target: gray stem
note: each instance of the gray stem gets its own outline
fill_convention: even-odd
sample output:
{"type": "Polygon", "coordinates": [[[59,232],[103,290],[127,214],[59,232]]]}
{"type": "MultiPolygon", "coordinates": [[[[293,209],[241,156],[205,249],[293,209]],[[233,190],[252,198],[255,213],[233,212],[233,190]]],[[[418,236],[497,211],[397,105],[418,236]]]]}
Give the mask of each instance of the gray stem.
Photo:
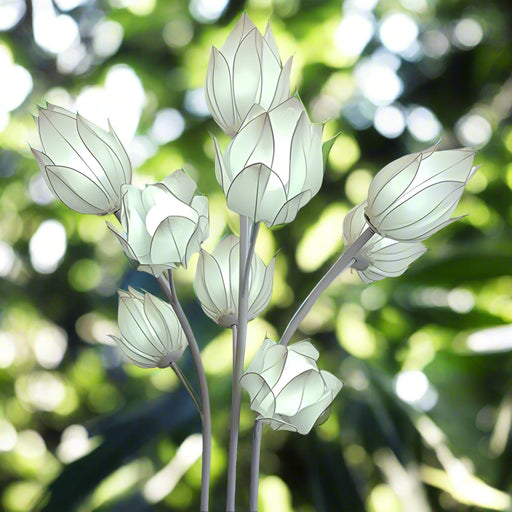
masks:
{"type": "Polygon", "coordinates": [[[258,497],[259,475],[260,456],[263,422],[260,420],[255,420],[253,434],[251,461],[250,488],[250,512],[257,512],[258,508],[258,497]]]}
{"type": "Polygon", "coordinates": [[[249,220],[247,216],[240,215],[239,278],[238,316],[236,330],[236,345],[235,358],[233,362],[233,376],[230,432],[227,475],[227,489],[226,512],[235,512],[236,476],[237,455],[242,389],[240,382],[243,370],[248,318],[248,296],[246,287],[245,272],[246,265],[251,265],[248,261],[249,249],[249,220]]]}
{"type": "Polygon", "coordinates": [[[353,244],[348,247],[339,258],[315,286],[293,316],[285,330],[279,344],[287,345],[293,335],[299,327],[303,320],[320,296],[328,287],[337,276],[353,264],[357,255],[364,245],[371,239],[375,232],[371,227],[368,227],[353,244]]]}
{"type": "Polygon", "coordinates": [[[201,503],[200,508],[200,512],[208,512],[211,453],[211,419],[209,395],[206,377],[202,362],[199,348],[191,327],[178,299],[175,288],[171,270],[169,270],[169,282],[162,276],[158,277],[158,281],[175,312],[187,339],[198,376],[201,397],[202,409],[202,438],[203,442],[202,449],[201,503]]]}
{"type": "Polygon", "coordinates": [[[189,394],[194,402],[201,418],[201,421],[203,418],[202,411],[196,394],[188,380],[179,367],[176,362],[170,362],[170,366],[173,370],[189,394]]]}

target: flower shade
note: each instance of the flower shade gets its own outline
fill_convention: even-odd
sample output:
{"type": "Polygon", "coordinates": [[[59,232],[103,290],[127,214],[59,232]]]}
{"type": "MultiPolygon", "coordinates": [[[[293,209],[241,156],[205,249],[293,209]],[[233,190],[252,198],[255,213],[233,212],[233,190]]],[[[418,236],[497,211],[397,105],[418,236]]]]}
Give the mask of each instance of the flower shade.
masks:
{"type": "Polygon", "coordinates": [[[424,151],[404,156],[392,162],[379,171],[370,184],[365,212],[368,221],[379,234],[400,241],[407,242],[424,240],[447,225],[459,219],[451,217],[469,180],[479,167],[473,167],[475,151],[469,148],[441,151],[435,146],[424,151]]]}
{"type": "Polygon", "coordinates": [[[111,336],[115,341],[127,360],[140,367],[147,368],[159,367],[163,369],[179,359],[187,346],[186,337],[173,309],[170,305],[147,292],[143,294],[130,287],[128,292],[119,290],[118,322],[122,337],[111,336]]]}
{"type": "Polygon", "coordinates": [[[258,418],[269,424],[275,430],[288,430],[308,434],[318,420],[328,408],[342,387],[342,382],[332,374],[326,371],[319,370],[317,366],[318,352],[309,341],[302,341],[289,346],[281,345],[267,338],[261,346],[240,381],[243,387],[249,393],[251,402],[250,408],[258,413],[258,418]]]}
{"type": "Polygon", "coordinates": [[[133,262],[138,269],[159,276],[167,269],[176,268],[181,265],[186,267],[191,255],[200,250],[200,244],[207,238],[209,230],[208,213],[208,201],[206,197],[195,195],[196,183],[182,170],[177,170],[159,183],[148,185],[142,190],[132,184],[123,187],[121,218],[123,233],[119,233],[112,225],[108,224],[110,229],[118,238],[128,259],[133,262]]]}
{"type": "Polygon", "coordinates": [[[247,216],[257,222],[262,220],[268,227],[290,222],[296,217],[298,211],[319,191],[323,178],[322,137],[323,126],[311,124],[303,105],[298,98],[292,97],[268,112],[256,105],[251,110],[244,124],[223,153],[215,139],[216,159],[216,178],[226,194],[228,208],[235,212],[247,216]]]}
{"type": "MultiPolygon", "coordinates": [[[[201,250],[197,266],[194,283],[194,288],[203,310],[209,317],[221,326],[230,327],[237,321],[238,311],[239,263],[239,238],[234,235],[229,235],[222,240],[211,253],[201,250]]],[[[251,320],[258,316],[267,306],[272,295],[273,275],[275,258],[266,266],[258,255],[254,254],[251,261],[248,289],[248,319],[251,320]]]]}
{"type": "MultiPolygon", "coordinates": [[[[362,248],[353,267],[358,273],[362,281],[368,284],[388,277],[396,277],[403,274],[413,262],[424,254],[427,249],[421,242],[400,242],[376,234],[362,248]]],[[[363,202],[352,209],[346,216],[343,223],[343,242],[346,247],[350,246],[366,229],[368,225],[364,216],[364,210],[367,204],[363,202]]]]}
{"type": "Polygon", "coordinates": [[[131,182],[132,168],[126,151],[110,125],[107,132],[78,114],[48,103],[47,109],[41,108],[38,115],[35,119],[43,149],[42,151],[31,149],[45,181],[54,195],[70,208],[80,213],[100,215],[105,215],[119,210],[120,206],[122,186],[131,182]]]}
{"type": "Polygon", "coordinates": [[[226,134],[233,136],[239,129],[254,103],[260,106],[267,111],[290,97],[290,82],[291,58],[282,67],[278,48],[269,23],[263,37],[245,12],[236,24],[221,49],[212,48],[207,72],[206,87],[206,98],[209,109],[214,119],[226,134]]]}

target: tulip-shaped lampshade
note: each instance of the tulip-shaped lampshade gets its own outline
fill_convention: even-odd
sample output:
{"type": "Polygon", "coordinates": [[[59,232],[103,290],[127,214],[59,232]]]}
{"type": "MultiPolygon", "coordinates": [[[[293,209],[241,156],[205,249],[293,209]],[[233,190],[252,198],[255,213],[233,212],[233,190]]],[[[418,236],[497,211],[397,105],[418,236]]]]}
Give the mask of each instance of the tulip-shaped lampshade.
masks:
{"type": "MultiPolygon", "coordinates": [[[[426,247],[420,242],[401,242],[375,234],[363,247],[356,258],[356,262],[352,266],[358,273],[362,281],[368,284],[389,277],[396,277],[402,275],[412,263],[426,252],[426,247]]],[[[364,214],[366,203],[365,201],[352,209],[344,218],[342,239],[345,247],[351,246],[368,227],[364,214]]]]}
{"type": "Polygon", "coordinates": [[[120,210],[121,190],[123,185],[131,182],[132,172],[131,165],[126,151],[110,125],[107,132],[81,116],[49,103],[46,109],[40,108],[39,115],[35,119],[44,151],[32,150],[45,181],[52,192],[66,205],[77,212],[87,214],[104,215],[120,210]]]}
{"type": "Polygon", "coordinates": [[[111,224],[107,224],[119,240],[128,259],[140,270],[159,276],[167,269],[176,268],[180,265],[186,266],[191,255],[200,250],[200,244],[207,238],[209,229],[208,214],[208,201],[206,197],[195,195],[196,183],[182,170],[177,170],[161,182],[146,186],[144,191],[133,185],[126,185],[123,189],[121,216],[121,222],[124,232],[120,234],[111,224]]]}
{"type": "MultiPolygon", "coordinates": [[[[215,322],[224,327],[228,328],[237,322],[238,310],[239,262],[239,238],[234,235],[229,235],[220,242],[211,253],[201,250],[197,266],[194,283],[195,292],[205,313],[215,322]]],[[[276,259],[272,259],[267,267],[258,255],[254,254],[251,261],[248,289],[248,320],[256,318],[265,309],[269,302],[272,294],[274,264],[276,259]]]]}
{"type": "Polygon", "coordinates": [[[143,294],[132,288],[127,292],[119,290],[119,297],[118,320],[121,337],[111,336],[128,360],[138,366],[143,368],[166,367],[179,359],[187,346],[186,337],[173,309],[170,305],[147,292],[143,294]]]}
{"type": "Polygon", "coordinates": [[[216,152],[216,178],[226,194],[228,208],[235,212],[247,216],[255,221],[263,221],[268,227],[290,222],[295,218],[299,209],[307,203],[319,190],[323,177],[322,140],[322,126],[311,124],[303,105],[298,98],[292,97],[268,112],[256,105],[252,108],[243,126],[222,155],[217,140],[214,139],[216,152]]]}
{"type": "Polygon", "coordinates": [[[288,430],[306,434],[310,431],[320,417],[328,408],[342,387],[342,382],[331,373],[319,370],[317,366],[318,352],[309,341],[302,341],[289,346],[278,344],[267,338],[261,346],[240,381],[243,387],[250,395],[250,408],[258,413],[258,418],[269,424],[275,430],[288,430]]]}
{"type": "Polygon", "coordinates": [[[290,79],[291,59],[282,67],[278,48],[269,24],[263,37],[248,16],[244,12],[219,51],[213,46],[207,71],[206,90],[206,98],[209,109],[214,119],[226,134],[232,137],[239,129],[253,104],[258,104],[266,111],[290,97],[290,79]]]}
{"type": "Polygon", "coordinates": [[[407,242],[424,240],[434,233],[460,218],[450,218],[456,207],[468,182],[478,167],[473,167],[475,151],[469,148],[441,151],[436,151],[437,145],[422,152],[407,155],[392,162],[379,171],[370,184],[365,213],[368,221],[379,234],[400,241],[407,242]]]}

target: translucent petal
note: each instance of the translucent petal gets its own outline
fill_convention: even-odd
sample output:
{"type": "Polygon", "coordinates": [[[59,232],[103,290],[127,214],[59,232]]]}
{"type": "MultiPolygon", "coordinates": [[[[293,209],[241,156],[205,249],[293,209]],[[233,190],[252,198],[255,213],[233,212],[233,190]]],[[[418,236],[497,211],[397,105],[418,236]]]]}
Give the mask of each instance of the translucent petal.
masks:
{"type": "Polygon", "coordinates": [[[163,180],[161,182],[173,195],[183,202],[190,205],[192,201],[197,186],[195,181],[191,178],[188,175],[182,168],[172,173],[163,180]]]}
{"type": "Polygon", "coordinates": [[[78,169],[90,178],[100,182],[104,176],[104,172],[99,164],[88,150],[79,136],[76,123],[76,118],[53,111],[41,110],[38,120],[39,133],[44,151],[57,165],[78,169]]]}
{"type": "Polygon", "coordinates": [[[101,178],[102,184],[107,192],[115,197],[119,198],[121,187],[125,182],[124,172],[120,161],[111,146],[112,140],[112,136],[81,116],[77,114],[76,124],[78,133],[84,144],[103,170],[104,174],[101,178]]]}
{"type": "Polygon", "coordinates": [[[196,227],[196,223],[188,218],[172,216],[174,217],[168,217],[161,222],[152,237],[150,247],[150,251],[151,263],[162,264],[182,264],[186,263],[185,253],[186,245],[194,232],[196,227]]]}
{"type": "Polygon", "coordinates": [[[197,265],[196,274],[194,284],[197,296],[201,304],[204,304],[211,309],[217,309],[220,316],[228,314],[228,309],[231,305],[229,298],[229,291],[226,287],[226,281],[224,277],[219,262],[211,255],[205,251],[201,251],[197,265]]]}
{"type": "MultiPolygon", "coordinates": [[[[395,202],[402,196],[413,181],[418,171],[420,163],[420,155],[408,155],[409,158],[404,157],[400,160],[409,164],[401,169],[397,164],[394,168],[387,166],[374,177],[370,185],[368,195],[368,206],[366,210],[371,222],[379,215],[386,213],[388,208],[392,207],[395,202]],[[417,157],[410,161],[413,156],[417,157]]],[[[389,165],[398,162],[396,161],[389,165]]]]}
{"type": "Polygon", "coordinates": [[[231,70],[224,55],[215,48],[212,48],[207,74],[206,87],[205,92],[210,111],[213,117],[226,134],[230,135],[237,129],[238,123],[235,113],[233,99],[231,70]]]}
{"type": "Polygon", "coordinates": [[[122,143],[118,137],[111,124],[110,121],[108,122],[109,130],[113,139],[113,147],[115,152],[121,163],[123,169],[124,175],[124,182],[130,184],[132,179],[132,167],[127,153],[122,143]]]}
{"type": "MultiPolygon", "coordinates": [[[[285,64],[281,71],[277,82],[272,100],[268,108],[271,109],[283,102],[290,97],[290,78],[292,62],[292,57],[290,57],[285,64]]],[[[264,96],[266,97],[267,93],[265,88],[264,96]]]]}
{"type": "Polygon", "coordinates": [[[222,53],[225,55],[228,62],[233,62],[235,53],[241,41],[251,30],[255,29],[255,25],[246,13],[244,12],[241,16],[228,36],[224,44],[221,48],[222,53]]]}
{"type": "Polygon", "coordinates": [[[154,332],[146,321],[142,303],[138,300],[130,297],[119,297],[118,321],[120,330],[123,338],[131,345],[132,350],[134,349],[148,356],[161,356],[161,344],[157,340],[154,332]]]}
{"type": "Polygon", "coordinates": [[[380,219],[379,228],[382,234],[386,234],[387,232],[419,222],[430,223],[429,214],[434,211],[437,206],[443,203],[444,200],[455,192],[461,195],[464,187],[458,182],[441,182],[427,187],[419,191],[407,200],[397,205],[393,205],[386,214],[380,219]]]}
{"type": "Polygon", "coordinates": [[[88,214],[105,215],[111,211],[112,205],[104,191],[92,180],[78,171],[67,167],[55,165],[46,165],[47,179],[51,184],[51,188],[59,199],[70,208],[80,213],[88,214]]]}
{"type": "Polygon", "coordinates": [[[286,201],[286,195],[284,186],[277,175],[270,169],[264,165],[255,164],[243,169],[235,178],[232,182],[227,193],[227,204],[230,209],[235,212],[249,217],[256,222],[261,221],[272,224],[280,208],[286,201]]]}
{"type": "Polygon", "coordinates": [[[272,53],[274,59],[279,65],[281,61],[278,47],[270,25],[270,19],[267,24],[264,36],[264,40],[269,49],[272,53]]]}
{"type": "Polygon", "coordinates": [[[254,103],[259,103],[261,97],[262,83],[262,57],[261,53],[262,39],[261,35],[255,27],[244,38],[241,42],[235,53],[233,65],[233,75],[232,79],[235,104],[236,111],[240,120],[243,120],[254,103]]]}
{"type": "Polygon", "coordinates": [[[366,200],[350,210],[344,218],[343,223],[343,227],[342,238],[343,242],[346,247],[350,246],[358,238],[368,225],[364,216],[364,212],[367,205],[366,200]]]}
{"type": "Polygon", "coordinates": [[[286,202],[281,208],[272,222],[271,224],[267,223],[268,227],[291,222],[294,220],[300,208],[301,208],[311,199],[312,195],[311,191],[306,190],[286,202]]]}
{"type": "Polygon", "coordinates": [[[471,171],[475,153],[472,149],[457,149],[455,150],[437,151],[427,158],[422,160],[418,178],[418,182],[425,182],[425,180],[442,181],[456,181],[465,182],[471,171]]]}
{"type": "Polygon", "coordinates": [[[144,298],[143,304],[145,317],[155,334],[155,345],[160,349],[162,354],[173,348],[173,333],[170,332],[166,318],[176,315],[170,306],[165,309],[165,314],[157,305],[157,298],[146,292],[144,298]]]}

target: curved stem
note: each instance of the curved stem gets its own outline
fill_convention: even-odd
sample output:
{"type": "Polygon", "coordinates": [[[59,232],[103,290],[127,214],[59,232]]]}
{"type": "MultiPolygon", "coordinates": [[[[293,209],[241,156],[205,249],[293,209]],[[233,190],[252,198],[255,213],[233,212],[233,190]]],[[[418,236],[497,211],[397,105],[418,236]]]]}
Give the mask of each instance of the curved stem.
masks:
{"type": "Polygon", "coordinates": [[[250,489],[250,512],[257,512],[258,508],[258,497],[259,475],[260,456],[262,432],[263,422],[260,420],[255,420],[253,433],[253,437],[251,459],[250,489]]]}
{"type": "Polygon", "coordinates": [[[337,276],[353,264],[358,253],[367,242],[371,239],[375,232],[371,227],[368,227],[353,244],[348,247],[339,258],[315,286],[293,316],[285,330],[279,344],[287,345],[293,335],[299,327],[303,320],[320,296],[328,287],[337,276]]]}
{"type": "Polygon", "coordinates": [[[179,367],[176,362],[170,362],[170,366],[173,370],[189,394],[194,402],[201,418],[201,421],[203,418],[203,414],[196,394],[188,380],[179,367]]]}
{"type": "Polygon", "coordinates": [[[162,275],[157,279],[174,310],[187,339],[198,376],[201,397],[202,409],[202,437],[203,441],[202,450],[201,504],[200,512],[208,512],[209,489],[211,454],[211,417],[209,395],[206,377],[202,362],[199,348],[191,327],[178,299],[175,288],[171,270],[168,271],[169,277],[168,282],[162,275]]]}
{"type": "Polygon", "coordinates": [[[236,478],[236,472],[238,441],[242,390],[240,379],[242,375],[244,362],[248,315],[248,296],[246,287],[245,272],[246,264],[251,265],[248,261],[249,249],[249,221],[248,217],[240,215],[240,222],[239,267],[239,282],[238,315],[236,330],[237,334],[237,338],[235,356],[233,363],[233,377],[230,432],[227,475],[228,479],[227,484],[227,489],[226,512],[235,512],[236,478]]]}

